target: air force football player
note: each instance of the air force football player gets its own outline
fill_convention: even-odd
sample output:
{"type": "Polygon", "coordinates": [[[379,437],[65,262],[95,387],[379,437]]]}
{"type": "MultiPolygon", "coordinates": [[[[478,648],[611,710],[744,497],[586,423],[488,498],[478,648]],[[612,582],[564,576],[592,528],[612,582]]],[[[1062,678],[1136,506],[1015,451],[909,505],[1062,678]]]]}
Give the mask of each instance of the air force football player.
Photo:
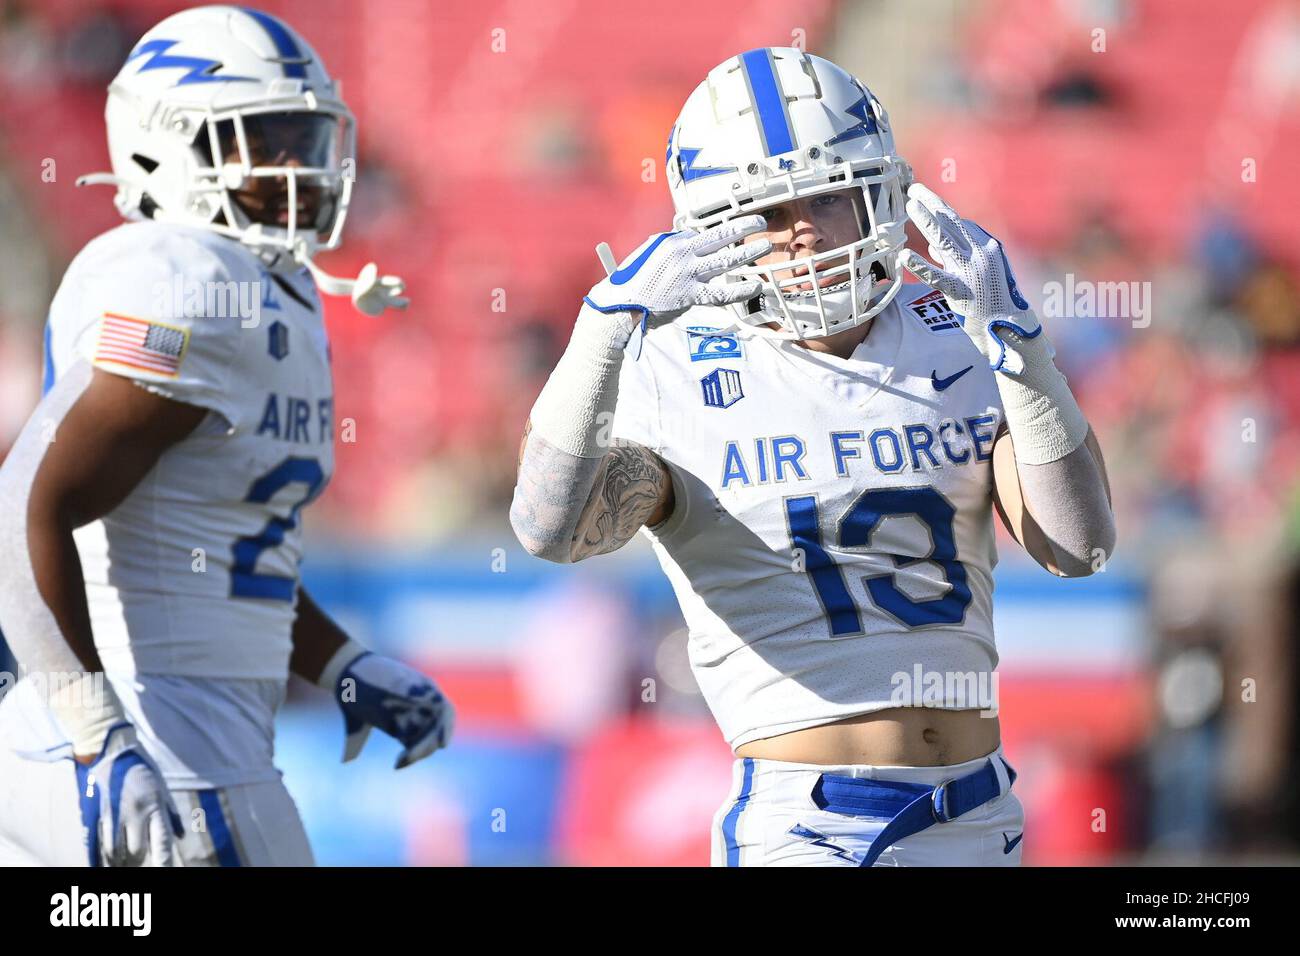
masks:
{"type": "Polygon", "coordinates": [[[1110,553],[1116,536],[1101,452],[995,239],[918,183],[896,153],[885,110],[862,83],[829,61],[791,48],[753,50],[718,65],[689,97],[669,137],[667,163],[676,230],[653,236],[619,266],[602,250],[608,276],[585,296],[570,343],[531,412],[511,515],[516,534],[532,554],[565,563],[616,550],[644,528],[689,623],[689,655],[698,683],[737,759],[732,790],[714,820],[713,861],[720,865],[1014,865],[1020,861],[1024,821],[994,714],[996,653],[991,620],[994,508],[1034,560],[1061,577],[1089,575],[1110,553]],[[930,262],[904,247],[907,215],[929,242],[930,262]],[[905,268],[926,284],[904,284],[905,268]]]}
{"type": "Polygon", "coordinates": [[[0,864],[300,865],[313,859],[297,810],[273,762],[273,721],[291,670],[341,695],[349,759],[375,726],[401,741],[400,768],[447,744],[454,712],[430,679],[398,662],[366,652],[325,615],[299,584],[302,509],[323,492],[333,469],[333,388],[318,286],[373,314],[405,305],[400,281],[367,267],[355,281],[328,276],[310,261],[315,251],[338,246],[350,192],[354,120],[314,51],[285,23],[253,10],[211,5],[172,15],[144,36],[110,86],[106,114],[113,173],[87,178],[116,185],[116,205],[129,222],[93,240],[72,262],[51,307],[46,334],[46,393],[0,471],[0,625],[25,675],[0,703],[0,864]]]}

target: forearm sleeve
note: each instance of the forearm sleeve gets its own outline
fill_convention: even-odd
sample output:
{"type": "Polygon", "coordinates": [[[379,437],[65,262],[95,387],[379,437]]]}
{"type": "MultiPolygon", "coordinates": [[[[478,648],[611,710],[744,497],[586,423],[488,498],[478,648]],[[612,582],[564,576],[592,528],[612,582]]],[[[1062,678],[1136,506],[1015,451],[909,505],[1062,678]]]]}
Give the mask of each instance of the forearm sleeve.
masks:
{"type": "Polygon", "coordinates": [[[589,499],[604,455],[609,450],[624,349],[635,325],[629,313],[604,314],[583,305],[568,346],[535,403],[530,416],[530,428],[521,457],[510,515],[512,527],[521,543],[532,555],[563,563],[571,560],[570,551],[582,512],[589,499]]]}
{"type": "Polygon", "coordinates": [[[998,372],[996,378],[1013,444],[1023,503],[1050,543],[1058,569],[1067,576],[1083,576],[1097,570],[1111,555],[1116,539],[1115,523],[1102,467],[1084,442],[1090,428],[1062,373],[1055,367],[1053,350],[1044,333],[1029,339],[1012,333],[1000,332],[999,337],[1017,360],[1009,365],[1017,370],[1014,374],[998,372]]]}
{"type": "Polygon", "coordinates": [[[1061,459],[1044,464],[1016,464],[1025,506],[1048,540],[1056,566],[1063,575],[1070,577],[1084,576],[1099,570],[1112,554],[1116,540],[1116,526],[1101,468],[1087,445],[1082,445],[1061,459]]]}

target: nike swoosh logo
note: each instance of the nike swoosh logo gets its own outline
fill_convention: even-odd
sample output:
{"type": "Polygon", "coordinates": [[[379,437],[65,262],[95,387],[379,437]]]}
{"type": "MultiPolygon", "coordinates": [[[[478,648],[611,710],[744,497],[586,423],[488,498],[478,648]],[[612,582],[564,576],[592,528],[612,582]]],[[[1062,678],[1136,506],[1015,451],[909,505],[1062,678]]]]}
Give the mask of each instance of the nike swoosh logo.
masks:
{"type": "Polygon", "coordinates": [[[974,366],[971,365],[952,375],[942,379],[938,378],[937,374],[937,370],[932,370],[932,384],[936,391],[942,391],[946,389],[959,379],[965,374],[972,370],[974,366]]]}
{"type": "Polygon", "coordinates": [[[1005,843],[1004,854],[1010,854],[1023,839],[1023,831],[1012,840],[1008,839],[1007,835],[1003,831],[1004,843],[1005,843]]]}

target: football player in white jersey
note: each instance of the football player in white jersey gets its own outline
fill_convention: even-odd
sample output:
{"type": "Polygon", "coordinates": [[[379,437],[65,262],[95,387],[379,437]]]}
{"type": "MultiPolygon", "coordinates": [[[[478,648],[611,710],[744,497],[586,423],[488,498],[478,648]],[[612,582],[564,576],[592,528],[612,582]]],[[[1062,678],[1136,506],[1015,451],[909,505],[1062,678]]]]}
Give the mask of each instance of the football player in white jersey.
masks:
{"type": "Polygon", "coordinates": [[[1020,861],[1024,823],[996,719],[995,648],[992,624],[993,510],[1038,563],[1059,576],[1089,575],[1111,554],[1115,533],[1101,452],[995,239],[918,183],[896,153],[885,110],[861,82],[825,59],[786,47],[748,51],[717,66],[689,97],[669,137],[667,168],[676,213],[674,231],[653,236],[620,266],[600,248],[607,275],[584,299],[569,346],[532,408],[510,518],[527,551],[553,561],[570,562],[615,550],[644,529],[676,593],[689,627],[689,658],[705,698],[735,754],[734,786],[714,821],[713,860],[718,865],[1014,865],[1020,861]],[[932,262],[903,247],[908,215],[928,241],[932,262]],[[907,269],[927,284],[904,284],[907,269]]]}
{"type": "Polygon", "coordinates": [[[168,17],[142,38],[109,88],[106,117],[113,172],[85,178],[116,186],[116,205],[129,222],[95,239],[73,260],[52,304],[46,331],[46,393],[0,470],[0,626],[25,675],[0,703],[0,865],[304,865],[314,859],[297,811],[273,762],[273,721],[291,670],[337,694],[345,725],[344,760],[357,754],[373,726],[401,742],[400,768],[447,744],[454,711],[430,679],[402,663],[367,652],[324,614],[299,584],[302,508],[321,494],[333,470],[333,387],[318,290],[347,295],[369,315],[405,305],[401,281],[368,266],[355,281],[330,277],[311,261],[315,252],[339,245],[352,183],[353,118],[313,49],[284,23],[252,9],[208,5],[168,17]]]}

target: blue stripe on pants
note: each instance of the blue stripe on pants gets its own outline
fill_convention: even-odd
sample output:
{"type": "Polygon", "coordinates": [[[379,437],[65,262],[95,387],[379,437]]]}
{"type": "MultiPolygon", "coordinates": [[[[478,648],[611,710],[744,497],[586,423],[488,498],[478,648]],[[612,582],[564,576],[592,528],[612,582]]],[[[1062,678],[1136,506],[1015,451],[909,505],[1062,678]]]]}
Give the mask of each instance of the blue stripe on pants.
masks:
{"type": "Polygon", "coordinates": [[[238,867],[242,866],[231,831],[224,816],[218,791],[211,789],[197,791],[200,806],[204,813],[207,829],[213,843],[221,867],[238,867]]]}
{"type": "Polygon", "coordinates": [[[722,828],[726,849],[726,867],[739,867],[740,849],[736,839],[736,832],[739,819],[750,798],[753,779],[754,763],[751,758],[743,758],[743,779],[738,797],[724,819],[722,828]]]}

